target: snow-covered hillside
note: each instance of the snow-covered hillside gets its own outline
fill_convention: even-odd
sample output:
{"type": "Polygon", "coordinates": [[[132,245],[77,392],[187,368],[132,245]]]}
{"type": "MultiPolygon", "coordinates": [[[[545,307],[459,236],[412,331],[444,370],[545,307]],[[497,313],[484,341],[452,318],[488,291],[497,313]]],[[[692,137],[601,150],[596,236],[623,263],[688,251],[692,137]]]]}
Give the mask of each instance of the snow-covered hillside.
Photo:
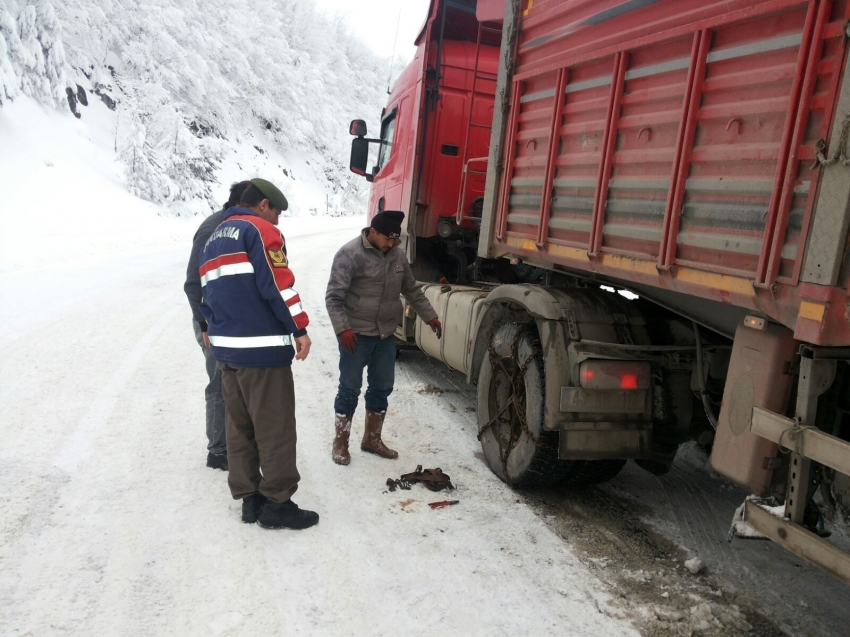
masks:
{"type": "Polygon", "coordinates": [[[231,180],[260,175],[278,181],[291,196],[292,214],[361,214],[366,192],[366,182],[347,172],[348,122],[355,117],[376,118],[385,100],[388,60],[380,59],[349,33],[341,19],[327,19],[309,3],[268,0],[61,0],[0,0],[0,126],[17,128],[26,146],[26,132],[34,122],[24,123],[10,104],[20,101],[29,112],[36,103],[61,113],[63,123],[56,123],[57,146],[73,158],[80,149],[80,137],[90,140],[102,155],[118,161],[111,169],[122,187],[176,216],[204,212],[217,205],[231,180]]]}

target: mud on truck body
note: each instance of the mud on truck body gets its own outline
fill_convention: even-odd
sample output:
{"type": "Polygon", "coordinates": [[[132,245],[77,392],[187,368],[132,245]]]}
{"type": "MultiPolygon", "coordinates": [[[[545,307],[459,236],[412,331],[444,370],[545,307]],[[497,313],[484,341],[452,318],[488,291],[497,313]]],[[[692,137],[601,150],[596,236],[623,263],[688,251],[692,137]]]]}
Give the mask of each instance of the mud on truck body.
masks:
{"type": "Polygon", "coordinates": [[[445,327],[440,341],[406,308],[397,335],[463,373],[477,386],[479,436],[488,466],[508,484],[593,483],[613,478],[629,459],[657,475],[668,471],[679,446],[692,439],[710,448],[713,469],[753,494],[741,511],[752,528],[850,583],[850,558],[823,536],[821,508],[850,506],[850,131],[849,0],[434,0],[417,42],[417,55],[397,81],[384,112],[380,139],[368,139],[363,121],[352,122],[351,169],[373,182],[368,214],[394,208],[407,212],[405,249],[445,327]],[[772,498],[785,505],[776,516],[756,498],[772,498]],[[367,171],[369,144],[378,145],[378,163],[367,171]]]}

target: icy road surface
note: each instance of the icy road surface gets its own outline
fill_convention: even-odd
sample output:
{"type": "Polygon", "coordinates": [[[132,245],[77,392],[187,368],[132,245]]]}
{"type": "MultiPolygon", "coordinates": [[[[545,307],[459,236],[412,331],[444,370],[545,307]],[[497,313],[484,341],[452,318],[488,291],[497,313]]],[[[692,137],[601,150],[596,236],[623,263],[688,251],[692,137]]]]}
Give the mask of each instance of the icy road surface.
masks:
{"type": "MultiPolygon", "coordinates": [[[[291,237],[288,243],[297,285],[311,318],[312,356],[295,367],[301,484],[295,500],[323,516],[317,528],[299,532],[266,530],[241,523],[239,503],[230,498],[224,473],[205,468],[203,357],[193,339],[190,314],[182,289],[188,248],[145,256],[118,256],[87,267],[63,267],[61,252],[49,255],[56,267],[43,271],[0,276],[0,441],[0,632],[4,635],[521,635],[525,634],[632,635],[637,631],[619,611],[619,602],[554,531],[477,459],[478,442],[458,427],[448,401],[438,401],[402,373],[387,419],[386,439],[401,454],[398,462],[354,452],[350,467],[338,467],[330,460],[337,354],[322,298],[334,250],[356,233],[351,222],[327,221],[325,233],[291,237]],[[386,479],[414,469],[417,464],[444,469],[458,486],[459,506],[431,511],[426,503],[445,498],[418,486],[410,491],[384,493],[386,479]]],[[[352,438],[362,434],[360,409],[352,438]]]]}

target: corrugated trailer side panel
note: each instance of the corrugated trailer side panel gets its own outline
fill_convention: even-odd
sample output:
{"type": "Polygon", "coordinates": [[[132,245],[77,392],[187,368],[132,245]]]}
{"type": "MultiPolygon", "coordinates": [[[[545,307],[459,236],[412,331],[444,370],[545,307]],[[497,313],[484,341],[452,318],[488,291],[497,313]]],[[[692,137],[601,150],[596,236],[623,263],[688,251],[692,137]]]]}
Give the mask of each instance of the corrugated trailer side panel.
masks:
{"type": "Polygon", "coordinates": [[[760,310],[794,329],[801,317],[811,316],[806,299],[834,304],[822,313],[820,325],[803,328],[801,336],[825,344],[850,344],[850,331],[834,306],[847,298],[846,289],[813,290],[814,286],[798,286],[806,237],[816,199],[820,169],[814,166],[816,144],[830,136],[837,92],[845,61],[848,0],[699,1],[695,0],[524,0],[507,132],[505,166],[491,253],[565,265],[760,310]]]}
{"type": "MultiPolygon", "coordinates": [[[[764,236],[780,202],[780,193],[777,189],[787,152],[787,127],[792,126],[796,105],[792,96],[799,91],[798,67],[804,62],[801,52],[807,20],[811,22],[814,5],[795,7],[760,19],[716,28],[711,35],[712,43],[707,53],[705,79],[696,116],[697,124],[689,161],[682,171],[684,196],[674,262],[757,279],[764,236]]],[[[809,193],[808,184],[799,188],[809,193]]],[[[796,252],[785,255],[795,260],[796,252]]]]}

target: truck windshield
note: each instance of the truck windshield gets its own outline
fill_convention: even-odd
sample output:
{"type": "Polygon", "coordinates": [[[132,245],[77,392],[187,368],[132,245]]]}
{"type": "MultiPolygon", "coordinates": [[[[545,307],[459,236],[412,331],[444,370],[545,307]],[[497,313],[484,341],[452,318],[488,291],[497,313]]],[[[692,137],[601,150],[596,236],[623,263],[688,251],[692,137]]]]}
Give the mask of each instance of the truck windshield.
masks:
{"type": "Polygon", "coordinates": [[[377,165],[378,171],[384,166],[391,156],[396,119],[397,110],[395,110],[382,121],[381,134],[381,145],[378,157],[377,165]]]}

